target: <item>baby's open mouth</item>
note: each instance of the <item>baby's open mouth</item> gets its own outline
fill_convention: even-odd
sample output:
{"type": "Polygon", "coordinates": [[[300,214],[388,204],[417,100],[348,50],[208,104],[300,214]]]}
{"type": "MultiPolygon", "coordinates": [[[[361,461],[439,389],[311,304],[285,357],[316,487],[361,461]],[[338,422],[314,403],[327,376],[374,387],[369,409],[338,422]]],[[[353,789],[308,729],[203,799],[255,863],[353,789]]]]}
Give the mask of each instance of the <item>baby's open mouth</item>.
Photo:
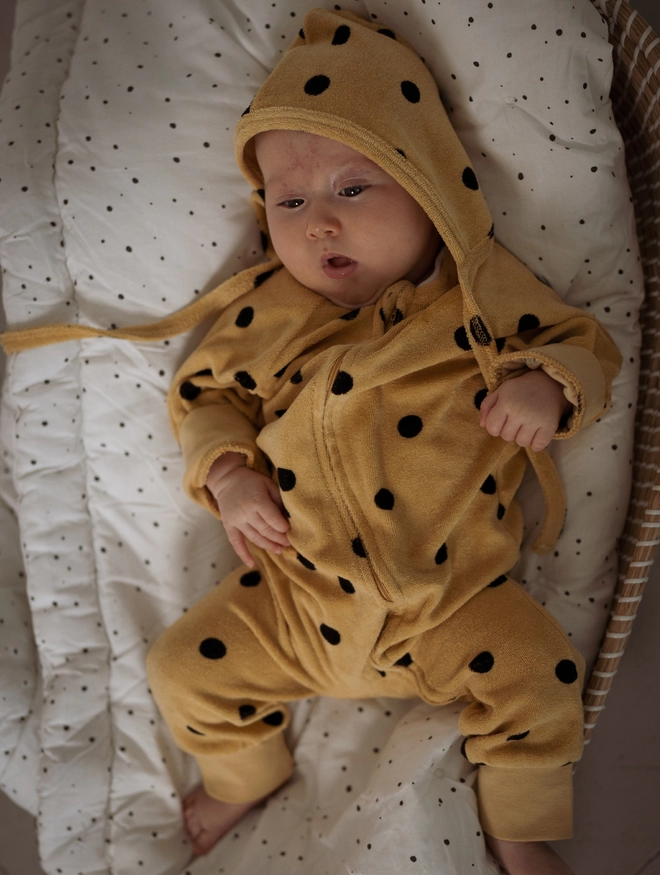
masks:
{"type": "Polygon", "coordinates": [[[340,268],[345,267],[353,262],[353,260],[345,256],[333,256],[325,262],[333,267],[340,268]]]}
{"type": "Polygon", "coordinates": [[[321,261],[322,268],[327,277],[333,279],[344,279],[352,275],[358,267],[358,263],[352,259],[346,256],[337,254],[324,254],[321,261]]]}

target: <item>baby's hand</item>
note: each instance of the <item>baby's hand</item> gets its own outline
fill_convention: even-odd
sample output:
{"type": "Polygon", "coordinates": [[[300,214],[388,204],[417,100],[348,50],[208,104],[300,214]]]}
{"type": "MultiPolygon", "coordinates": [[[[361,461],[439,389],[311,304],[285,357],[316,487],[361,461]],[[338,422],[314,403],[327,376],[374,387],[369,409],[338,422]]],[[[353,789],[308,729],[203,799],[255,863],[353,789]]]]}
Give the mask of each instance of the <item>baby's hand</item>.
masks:
{"type": "Polygon", "coordinates": [[[283,507],[278,487],[266,476],[245,466],[245,457],[241,456],[242,462],[234,466],[229,458],[239,454],[227,454],[214,463],[205,484],[216,500],[229,541],[241,560],[251,568],[255,564],[247,546],[246,539],[260,547],[274,553],[281,553],[283,547],[290,546],[286,533],[290,527],[282,512],[283,507]]]}
{"type": "Polygon", "coordinates": [[[493,436],[499,436],[508,441],[515,441],[520,447],[528,447],[537,452],[545,448],[553,438],[562,416],[571,406],[564,395],[562,385],[538,368],[505,382],[485,398],[481,405],[481,425],[493,436]]]}

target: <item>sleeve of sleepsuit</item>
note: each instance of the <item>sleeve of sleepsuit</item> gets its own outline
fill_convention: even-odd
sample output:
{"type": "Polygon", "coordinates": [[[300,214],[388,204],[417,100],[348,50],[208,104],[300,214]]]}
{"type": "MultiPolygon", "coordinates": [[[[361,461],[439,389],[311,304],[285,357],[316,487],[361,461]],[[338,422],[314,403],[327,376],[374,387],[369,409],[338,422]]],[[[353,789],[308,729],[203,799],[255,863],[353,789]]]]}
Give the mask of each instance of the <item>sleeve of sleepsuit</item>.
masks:
{"type": "Polygon", "coordinates": [[[230,451],[246,455],[248,467],[267,473],[265,458],[257,446],[256,440],[263,424],[262,413],[262,400],[256,389],[256,383],[246,364],[250,359],[250,348],[241,350],[225,336],[225,320],[221,316],[202,343],[177,372],[169,392],[168,407],[173,430],[182,450],[185,465],[184,488],[189,497],[219,517],[217,506],[205,484],[209,469],[218,456],[230,451]]]}
{"type": "Polygon", "coordinates": [[[548,286],[536,278],[526,266],[501,246],[496,246],[487,271],[476,279],[478,297],[491,301],[488,311],[491,328],[494,332],[498,353],[497,363],[500,381],[515,374],[517,369],[542,367],[547,373],[563,385],[566,397],[575,408],[566,426],[562,425],[555,437],[567,438],[602,414],[610,404],[612,382],[621,367],[621,355],[606,329],[587,312],[567,304],[548,286]]]}

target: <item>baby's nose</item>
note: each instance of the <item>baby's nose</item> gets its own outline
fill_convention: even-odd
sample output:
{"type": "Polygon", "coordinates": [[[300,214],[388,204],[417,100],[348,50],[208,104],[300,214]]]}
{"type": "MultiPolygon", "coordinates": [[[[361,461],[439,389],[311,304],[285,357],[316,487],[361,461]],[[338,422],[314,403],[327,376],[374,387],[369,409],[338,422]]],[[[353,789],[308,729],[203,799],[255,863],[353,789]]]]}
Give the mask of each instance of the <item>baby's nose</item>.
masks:
{"type": "Polygon", "coordinates": [[[336,235],[340,229],[340,224],[338,219],[330,210],[316,210],[309,218],[307,231],[309,236],[319,238],[336,235]]]}

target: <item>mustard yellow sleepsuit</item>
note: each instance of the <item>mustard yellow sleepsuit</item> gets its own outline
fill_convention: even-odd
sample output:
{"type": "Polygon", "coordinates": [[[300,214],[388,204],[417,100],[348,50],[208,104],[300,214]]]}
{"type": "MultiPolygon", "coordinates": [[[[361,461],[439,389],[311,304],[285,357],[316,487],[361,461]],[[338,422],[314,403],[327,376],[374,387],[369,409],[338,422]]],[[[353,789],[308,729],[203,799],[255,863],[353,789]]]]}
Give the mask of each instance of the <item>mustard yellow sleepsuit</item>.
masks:
{"type": "MultiPolygon", "coordinates": [[[[249,466],[276,479],[290,520],[290,547],[277,556],[250,545],[256,568],[240,567],[160,637],[148,657],[149,683],[177,743],[197,758],[208,794],[230,802],[250,801],[271,792],[289,777],[294,766],[281,734],[289,719],[285,702],[317,694],[339,697],[418,696],[432,704],[466,700],[460,720],[466,758],[479,765],[478,796],[482,827],[493,836],[511,840],[560,839],[571,835],[572,767],[582,750],[582,660],[552,617],[507,575],[519,556],[523,522],[515,494],[530,456],[544,488],[548,516],[537,548],[548,550],[563,523],[563,492],[550,458],[489,435],[479,424],[479,407],[487,392],[525,368],[542,367],[563,385],[574,410],[556,437],[566,438],[604,412],[621,358],[608,335],[591,316],[569,306],[494,240],[493,225],[474,171],[447,118],[435,82],[416,53],[394,32],[344,11],[315,10],[307,15],[299,35],[247,109],[236,130],[237,162],[255,189],[254,202],[267,235],[253,135],[272,128],[300,130],[337,139],[367,156],[395,178],[427,211],[447,246],[438,277],[416,288],[404,279],[391,286],[374,305],[347,311],[298,284],[277,259],[240,273],[211,294],[220,315],[206,338],[177,374],[169,399],[170,416],[185,457],[185,486],[192,499],[218,514],[205,482],[211,463],[226,451],[245,453],[249,466]]],[[[160,325],[111,335],[144,338],[185,330],[190,323],[182,314],[160,325]]]]}

